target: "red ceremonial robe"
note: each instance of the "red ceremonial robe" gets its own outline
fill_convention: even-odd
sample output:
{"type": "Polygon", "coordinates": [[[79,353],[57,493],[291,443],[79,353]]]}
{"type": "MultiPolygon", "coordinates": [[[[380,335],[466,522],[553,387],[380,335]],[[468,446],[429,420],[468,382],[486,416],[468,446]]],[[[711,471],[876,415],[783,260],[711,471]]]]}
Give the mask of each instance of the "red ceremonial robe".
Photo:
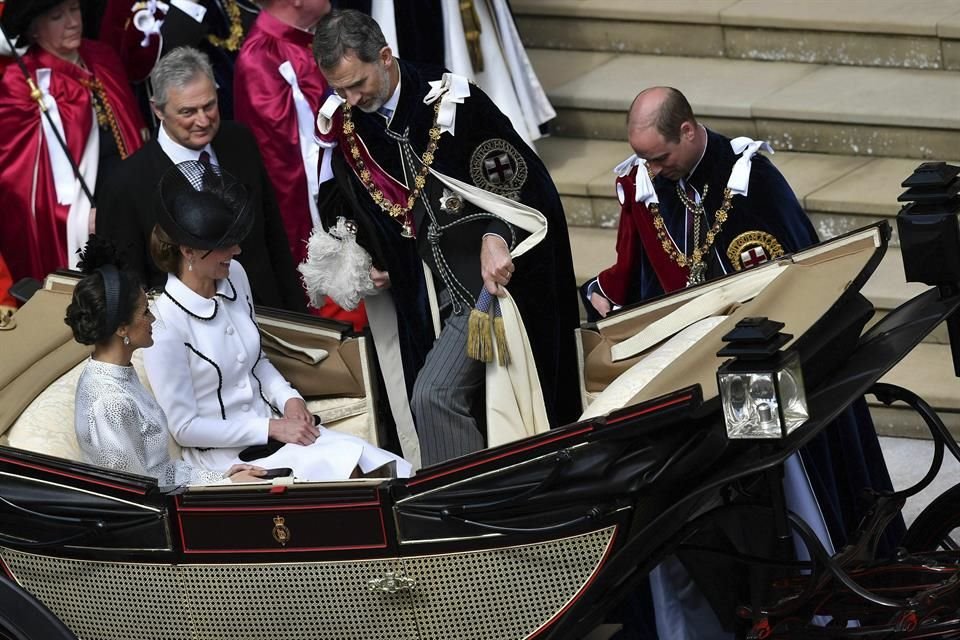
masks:
{"type": "MultiPolygon", "coordinates": [[[[263,10],[258,16],[243,45],[236,61],[234,80],[234,104],[235,118],[249,127],[255,136],[276,196],[295,263],[299,264],[306,259],[306,242],[314,226],[310,210],[307,176],[301,152],[297,111],[292,87],[279,71],[280,66],[289,61],[296,76],[297,85],[308,103],[314,119],[327,94],[327,84],[317,65],[312,53],[312,34],[281,22],[263,10]]],[[[354,311],[346,311],[328,299],[318,315],[351,323],[359,330],[367,324],[362,304],[354,311]]]]}
{"type": "Polygon", "coordinates": [[[661,242],[657,235],[652,214],[644,203],[635,201],[635,178],[639,166],[634,166],[630,173],[617,179],[617,194],[622,197],[621,210],[616,247],[617,257],[616,263],[598,274],[598,284],[603,295],[614,304],[622,306],[631,302],[630,290],[633,276],[639,268],[642,255],[646,255],[664,292],[668,293],[685,287],[689,269],[672,262],[660,246],[661,242]]]}
{"type": "MultiPolygon", "coordinates": [[[[30,98],[30,90],[19,67],[13,63],[6,68],[0,81],[0,193],[4,212],[0,219],[0,250],[15,281],[27,276],[41,279],[51,272],[68,264],[66,226],[70,206],[58,204],[48,146],[58,141],[44,137],[38,103],[30,98]]],[[[79,48],[86,70],[35,46],[22,57],[32,78],[37,82],[37,69],[51,69],[49,92],[57,103],[70,156],[77,162],[82,157],[94,122],[90,90],[80,82],[96,78],[102,83],[127,153],[132,153],[142,145],[141,130],[143,126],[133,95],[116,55],[102,43],[84,40],[79,48]]]]}
{"type": "Polygon", "coordinates": [[[16,301],[9,292],[14,283],[2,255],[0,255],[0,307],[17,307],[16,301]]]}

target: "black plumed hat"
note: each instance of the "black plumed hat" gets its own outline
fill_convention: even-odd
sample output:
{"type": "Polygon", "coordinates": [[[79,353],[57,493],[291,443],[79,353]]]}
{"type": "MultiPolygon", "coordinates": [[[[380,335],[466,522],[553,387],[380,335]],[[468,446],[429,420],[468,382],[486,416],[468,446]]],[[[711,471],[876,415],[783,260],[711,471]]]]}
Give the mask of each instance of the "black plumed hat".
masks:
{"type": "MultiPolygon", "coordinates": [[[[11,41],[18,38],[22,38],[29,28],[33,20],[66,1],[67,0],[5,0],[2,15],[0,22],[6,35],[11,41]]],[[[21,39],[17,46],[26,44],[25,40],[21,39]]],[[[82,7],[85,2],[80,2],[82,7]]]]}
{"type": "Polygon", "coordinates": [[[158,224],[178,245],[203,250],[210,250],[232,246],[241,242],[250,231],[253,223],[253,214],[247,191],[241,183],[216,165],[197,161],[188,161],[176,165],[167,170],[161,179],[159,187],[159,199],[158,224]]]}

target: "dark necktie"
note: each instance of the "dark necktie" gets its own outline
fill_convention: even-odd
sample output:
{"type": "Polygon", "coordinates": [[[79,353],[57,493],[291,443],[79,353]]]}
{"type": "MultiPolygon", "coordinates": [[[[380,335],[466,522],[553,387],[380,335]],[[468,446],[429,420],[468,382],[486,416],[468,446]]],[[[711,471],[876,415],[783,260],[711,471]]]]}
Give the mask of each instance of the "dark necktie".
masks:
{"type": "Polygon", "coordinates": [[[211,190],[216,184],[216,173],[213,168],[210,155],[205,149],[199,153],[199,162],[204,165],[201,181],[205,190],[211,190]]]}

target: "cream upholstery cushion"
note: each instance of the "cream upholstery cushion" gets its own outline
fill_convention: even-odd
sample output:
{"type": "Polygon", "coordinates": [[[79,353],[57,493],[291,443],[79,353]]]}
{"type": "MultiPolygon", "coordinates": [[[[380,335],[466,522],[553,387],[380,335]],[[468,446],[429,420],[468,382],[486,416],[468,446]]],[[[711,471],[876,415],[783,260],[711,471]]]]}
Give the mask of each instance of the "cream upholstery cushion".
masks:
{"type": "MultiPolygon", "coordinates": [[[[86,363],[85,359],[50,385],[31,402],[4,436],[2,443],[13,447],[77,461],[85,459],[75,434],[75,399],[77,382],[86,363]]],[[[311,411],[320,416],[324,426],[375,442],[376,432],[373,422],[367,410],[367,400],[363,398],[332,398],[312,401],[307,404],[311,411]]],[[[133,365],[147,390],[151,391],[139,350],[134,354],[133,365]]],[[[177,459],[181,458],[181,447],[170,437],[168,441],[172,458],[177,459]]]]}
{"type": "Polygon", "coordinates": [[[711,316],[698,321],[680,331],[661,345],[657,347],[610,383],[603,391],[595,395],[585,412],[581,415],[580,420],[598,417],[632,404],[636,395],[672,362],[724,320],[727,316],[711,316]]]}
{"type": "Polygon", "coordinates": [[[9,446],[77,461],[84,459],[76,438],[74,420],[74,408],[77,382],[86,362],[86,359],[52,383],[36,398],[27,407],[7,432],[9,446]]]}

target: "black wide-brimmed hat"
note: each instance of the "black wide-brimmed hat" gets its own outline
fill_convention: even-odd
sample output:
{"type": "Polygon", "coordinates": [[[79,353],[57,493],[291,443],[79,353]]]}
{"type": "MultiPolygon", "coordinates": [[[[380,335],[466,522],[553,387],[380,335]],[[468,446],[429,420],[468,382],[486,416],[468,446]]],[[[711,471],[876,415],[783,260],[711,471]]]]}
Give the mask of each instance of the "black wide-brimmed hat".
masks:
{"type": "Polygon", "coordinates": [[[253,223],[253,214],[247,191],[241,183],[216,165],[197,161],[188,161],[176,165],[167,170],[160,180],[158,222],[161,228],[179,245],[196,249],[209,250],[232,246],[241,242],[249,233],[253,223]]]}
{"type": "MultiPolygon", "coordinates": [[[[7,37],[13,40],[24,35],[29,28],[32,21],[67,0],[5,0],[2,17],[0,22],[7,37]]],[[[26,41],[21,41],[18,46],[25,45],[26,41]]],[[[81,7],[85,4],[81,1],[81,7]]]]}

